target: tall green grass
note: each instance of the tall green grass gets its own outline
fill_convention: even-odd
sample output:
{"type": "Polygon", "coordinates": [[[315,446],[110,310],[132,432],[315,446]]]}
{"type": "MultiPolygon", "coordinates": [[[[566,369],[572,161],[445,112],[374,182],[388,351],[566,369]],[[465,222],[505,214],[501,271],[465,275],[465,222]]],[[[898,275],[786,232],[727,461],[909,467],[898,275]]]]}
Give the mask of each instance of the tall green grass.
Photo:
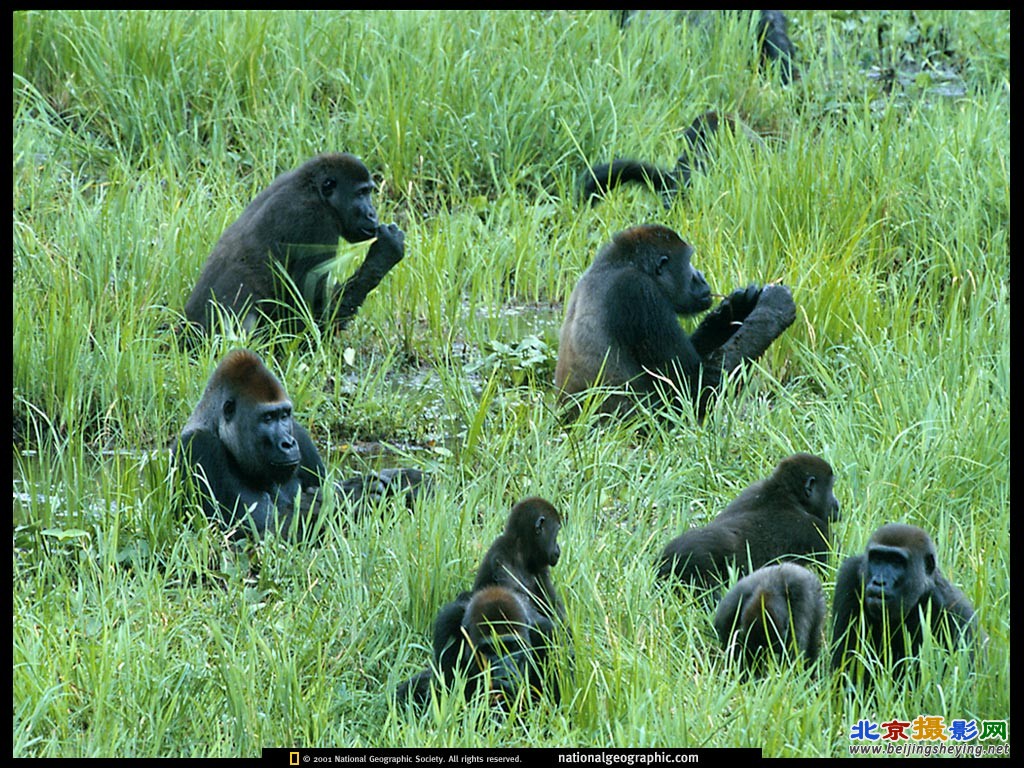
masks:
{"type": "Polygon", "coordinates": [[[862,717],[1009,719],[1009,586],[1009,17],[1007,12],[791,12],[803,79],[787,89],[756,71],[749,20],[737,15],[694,26],[653,11],[618,31],[606,11],[426,12],[23,11],[13,15],[13,740],[15,756],[251,755],[268,746],[757,746],[770,756],[845,756],[852,724],[862,717]],[[655,585],[653,563],[665,541],[706,520],[792,451],[816,452],[834,464],[843,516],[824,578],[829,595],[837,567],[885,521],[921,524],[936,540],[942,567],[975,604],[990,642],[973,678],[930,646],[923,651],[921,683],[883,681],[873,693],[842,690],[825,667],[778,666],[751,683],[725,662],[702,601],[655,585]],[[558,424],[551,385],[564,301],[598,248],[616,231],[643,221],[667,223],[696,246],[694,261],[720,294],[750,282],[782,281],[793,289],[798,319],[702,427],[689,418],[629,425],[558,424]],[[235,332],[180,352],[172,332],[203,261],[221,232],[273,177],[325,149],[360,155],[377,178],[380,216],[406,231],[406,255],[343,333],[291,337],[235,332]],[[241,344],[253,348],[283,380],[336,478],[384,464],[420,466],[435,477],[434,493],[412,514],[394,505],[352,521],[343,502],[331,506],[328,542],[318,549],[272,542],[247,553],[228,549],[194,510],[180,511],[168,450],[222,354],[241,344]],[[445,697],[421,716],[391,705],[387,693],[428,662],[430,623],[440,604],[466,587],[513,501],[530,493],[549,497],[567,516],[557,580],[575,632],[572,682],[560,706],[547,701],[496,720],[482,702],[445,697]],[[586,164],[624,154],[674,164],[686,126],[706,108],[734,112],[764,137],[764,146],[722,137],[712,168],[667,209],[646,189],[621,189],[593,208],[574,200],[573,181],[586,164]]]}

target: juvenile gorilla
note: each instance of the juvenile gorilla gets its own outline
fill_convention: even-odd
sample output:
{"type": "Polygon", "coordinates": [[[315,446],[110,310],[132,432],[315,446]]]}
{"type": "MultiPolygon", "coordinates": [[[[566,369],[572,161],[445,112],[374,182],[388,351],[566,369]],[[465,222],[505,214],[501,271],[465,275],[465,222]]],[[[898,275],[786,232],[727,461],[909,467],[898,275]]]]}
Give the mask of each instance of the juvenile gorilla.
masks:
{"type": "Polygon", "coordinates": [[[539,666],[552,626],[538,615],[519,591],[496,585],[490,585],[471,593],[467,602],[456,601],[451,604],[453,608],[435,630],[435,644],[441,643],[443,649],[440,664],[448,667],[450,673],[445,679],[453,679],[458,669],[467,675],[464,694],[471,698],[485,680],[485,672],[490,674],[490,689],[496,702],[513,698],[524,685],[532,685],[537,691],[542,688],[543,673],[539,666]],[[462,614],[457,639],[451,631],[458,613],[462,614]]]}
{"type": "Polygon", "coordinates": [[[911,524],[890,523],[876,530],[863,553],[846,559],[837,574],[833,611],[833,667],[869,681],[872,676],[861,661],[868,655],[892,665],[892,674],[903,674],[909,658],[917,656],[923,641],[922,622],[930,621],[931,632],[938,642],[953,647],[963,643],[973,648],[976,633],[974,608],[963,593],[949,582],[940,571],[933,542],[924,530],[911,524]]]}
{"type": "Polygon", "coordinates": [[[472,591],[462,593],[438,612],[433,629],[433,660],[437,675],[430,668],[403,682],[396,691],[397,700],[422,703],[428,700],[432,682],[449,687],[460,674],[467,678],[466,695],[471,696],[477,689],[482,671],[490,665],[492,690],[511,697],[525,681],[533,693],[544,691],[556,702],[561,697],[558,685],[546,672],[545,665],[549,648],[561,629],[568,635],[564,606],[556,591],[550,570],[561,558],[557,538],[561,525],[561,516],[549,502],[536,496],[519,501],[512,509],[503,532],[491,545],[478,570],[472,591]],[[493,631],[482,619],[494,610],[506,616],[505,631],[499,632],[502,645],[485,644],[481,655],[479,643],[493,631]]]}
{"type": "Polygon", "coordinates": [[[789,456],[779,463],[771,476],[750,485],[711,522],[706,526],[689,530],[668,543],[662,552],[658,574],[659,578],[675,577],[708,588],[726,580],[730,564],[742,573],[757,569],[779,558],[794,559],[813,557],[824,563],[830,544],[829,523],[839,519],[839,505],[833,493],[834,477],[832,469],[827,462],[811,454],[800,453],[789,456]]]}
{"type": "Polygon", "coordinates": [[[781,656],[792,653],[802,654],[808,663],[813,663],[819,655],[826,606],[821,582],[817,576],[801,565],[786,562],[762,567],[740,579],[719,603],[713,622],[720,642],[730,657],[741,661],[745,669],[755,672],[759,670],[767,654],[781,656]]]}
{"type": "MultiPolygon", "coordinates": [[[[195,485],[206,517],[230,531],[239,529],[259,538],[272,531],[289,538],[304,538],[316,521],[326,469],[307,431],[293,419],[292,404],[281,383],[256,354],[246,350],[234,350],[225,357],[213,373],[200,400],[181,433],[174,452],[174,465],[187,474],[186,481],[195,485]]],[[[338,491],[359,503],[388,492],[415,492],[424,477],[417,470],[401,469],[350,479],[338,486],[338,491]]]]}
{"type": "Polygon", "coordinates": [[[247,329],[254,326],[262,314],[272,319],[297,318],[295,289],[301,293],[317,322],[344,327],[388,271],[404,257],[404,235],[395,224],[380,226],[371,197],[375,186],[365,165],[351,154],[328,153],[313,158],[296,169],[279,176],[251,202],[235,222],[226,229],[209,256],[184,310],[190,326],[208,334],[218,305],[236,315],[247,329]],[[341,287],[328,291],[326,263],[336,256],[339,236],[352,243],[375,239],[358,271],[341,287]],[[284,269],[294,288],[282,280],[284,269]]]}
{"type": "Polygon", "coordinates": [[[696,404],[698,416],[702,419],[711,397],[719,388],[723,376],[747,360],[755,359],[795,320],[795,308],[788,287],[771,285],[763,288],[753,285],[731,292],[689,336],[679,324],[678,317],[696,314],[712,306],[711,290],[703,275],[691,265],[693,248],[666,226],[639,225],[618,233],[601,249],[572,292],[561,329],[555,381],[567,418],[579,414],[579,394],[599,385],[617,389],[602,401],[601,411],[626,415],[632,411],[637,397],[649,400],[661,392],[668,398],[696,404]]]}

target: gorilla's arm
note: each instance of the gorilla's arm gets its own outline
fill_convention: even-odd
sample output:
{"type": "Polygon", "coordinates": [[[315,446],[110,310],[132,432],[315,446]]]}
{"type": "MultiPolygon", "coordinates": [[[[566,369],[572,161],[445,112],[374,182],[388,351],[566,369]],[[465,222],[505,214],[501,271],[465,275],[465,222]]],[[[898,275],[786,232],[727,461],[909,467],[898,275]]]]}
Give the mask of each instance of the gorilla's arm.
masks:
{"type": "Polygon", "coordinates": [[[832,665],[833,669],[840,669],[848,648],[853,647],[858,643],[856,638],[858,618],[862,612],[863,588],[861,574],[866,558],[863,554],[846,559],[842,564],[837,575],[834,593],[832,665]]]}
{"type": "Polygon", "coordinates": [[[314,301],[313,311],[315,317],[323,317],[326,311],[330,311],[329,318],[338,328],[343,329],[357,312],[370,292],[380,283],[383,278],[404,256],[404,233],[393,223],[379,227],[375,242],[371,245],[363,262],[355,273],[348,279],[344,285],[333,292],[331,307],[325,306],[322,287],[318,287],[314,301]]]}
{"type": "Polygon", "coordinates": [[[581,200],[593,204],[598,202],[600,196],[605,194],[613,188],[622,184],[631,182],[650,185],[656,193],[662,194],[675,191],[678,184],[673,172],[662,169],[651,163],[628,159],[620,159],[607,163],[598,165],[583,172],[577,180],[578,193],[581,200]]]}
{"type": "Polygon", "coordinates": [[[471,592],[465,591],[441,608],[435,620],[433,630],[433,644],[434,660],[445,684],[450,685],[460,669],[464,668],[467,662],[465,655],[465,638],[462,633],[461,626],[465,611],[472,597],[471,592]]]}
{"type": "Polygon", "coordinates": [[[965,595],[942,575],[936,575],[934,586],[931,591],[930,597],[933,634],[943,638],[948,631],[950,641],[954,644],[965,642],[971,644],[972,657],[975,650],[974,643],[980,638],[984,644],[984,633],[977,628],[977,615],[965,595]]]}
{"type": "MultiPolygon", "coordinates": [[[[745,361],[758,359],[776,339],[794,322],[796,315],[795,306],[790,289],[783,285],[768,285],[761,289],[749,313],[742,317],[743,304],[747,299],[740,299],[740,311],[730,308],[726,322],[733,323],[737,318],[740,322],[719,346],[710,346],[709,342],[716,340],[716,332],[707,331],[700,336],[701,345],[696,348],[709,347],[701,354],[703,365],[707,369],[731,372],[745,361]]],[[[723,303],[732,302],[738,293],[745,296],[751,288],[735,291],[723,303]]],[[[722,317],[718,317],[713,322],[721,334],[722,317]]],[[[694,334],[696,338],[703,327],[703,323],[694,334]]],[[[710,315],[715,315],[717,309],[710,315]]]]}

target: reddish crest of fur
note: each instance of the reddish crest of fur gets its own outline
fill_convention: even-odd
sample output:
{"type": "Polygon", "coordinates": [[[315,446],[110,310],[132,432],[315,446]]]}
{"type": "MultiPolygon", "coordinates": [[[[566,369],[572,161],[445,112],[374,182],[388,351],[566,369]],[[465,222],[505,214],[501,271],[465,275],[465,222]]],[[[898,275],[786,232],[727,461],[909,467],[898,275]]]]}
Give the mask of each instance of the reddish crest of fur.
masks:
{"type": "Polygon", "coordinates": [[[528,618],[522,605],[511,591],[501,586],[490,586],[481,590],[475,595],[474,610],[477,614],[470,619],[482,629],[487,628],[500,634],[506,634],[516,632],[527,622],[528,618]]]}
{"type": "Polygon", "coordinates": [[[279,380],[269,371],[258,356],[247,350],[234,350],[220,363],[211,380],[211,386],[226,384],[238,395],[243,395],[259,403],[274,402],[288,399],[287,394],[279,380]]]}
{"type": "Polygon", "coordinates": [[[635,226],[614,234],[612,241],[604,246],[599,253],[597,259],[616,264],[637,264],[639,259],[648,254],[661,254],[685,250],[689,247],[676,232],[662,225],[646,224],[635,226]]]}
{"type": "Polygon", "coordinates": [[[877,529],[870,539],[874,543],[891,546],[906,547],[919,552],[926,552],[934,550],[934,546],[928,534],[916,526],[899,523],[889,523],[877,529]]]}
{"type": "Polygon", "coordinates": [[[623,245],[630,246],[636,246],[647,245],[659,249],[682,245],[682,241],[676,232],[662,225],[639,225],[627,229],[617,234],[614,239],[623,245]]]}

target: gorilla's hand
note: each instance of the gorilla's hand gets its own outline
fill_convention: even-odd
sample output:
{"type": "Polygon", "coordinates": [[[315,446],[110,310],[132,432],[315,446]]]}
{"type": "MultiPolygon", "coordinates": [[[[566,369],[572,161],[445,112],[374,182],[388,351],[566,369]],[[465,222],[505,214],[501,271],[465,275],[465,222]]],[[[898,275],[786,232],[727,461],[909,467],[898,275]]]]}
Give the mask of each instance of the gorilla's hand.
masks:
{"type": "Polygon", "coordinates": [[[385,274],[404,257],[404,232],[394,223],[379,226],[376,235],[377,239],[370,247],[365,262],[365,267],[373,269],[375,273],[379,271],[381,277],[385,274]]]}
{"type": "Polygon", "coordinates": [[[385,491],[385,486],[379,479],[375,472],[350,478],[339,483],[339,489],[342,494],[354,503],[361,504],[368,502],[372,503],[384,495],[385,491]]]}
{"type": "Polygon", "coordinates": [[[698,327],[691,336],[691,341],[701,360],[705,361],[732,337],[755,308],[761,295],[762,288],[754,283],[744,288],[736,289],[714,309],[706,315],[698,327]]]}
{"type": "Polygon", "coordinates": [[[374,504],[381,499],[405,494],[407,504],[411,505],[423,487],[429,487],[429,477],[419,470],[407,468],[388,468],[351,478],[340,483],[341,492],[354,502],[374,504]]]}
{"type": "Polygon", "coordinates": [[[762,289],[758,284],[751,284],[744,288],[736,289],[720,303],[715,312],[727,313],[730,322],[743,322],[756,306],[760,297],[762,289]]]}

